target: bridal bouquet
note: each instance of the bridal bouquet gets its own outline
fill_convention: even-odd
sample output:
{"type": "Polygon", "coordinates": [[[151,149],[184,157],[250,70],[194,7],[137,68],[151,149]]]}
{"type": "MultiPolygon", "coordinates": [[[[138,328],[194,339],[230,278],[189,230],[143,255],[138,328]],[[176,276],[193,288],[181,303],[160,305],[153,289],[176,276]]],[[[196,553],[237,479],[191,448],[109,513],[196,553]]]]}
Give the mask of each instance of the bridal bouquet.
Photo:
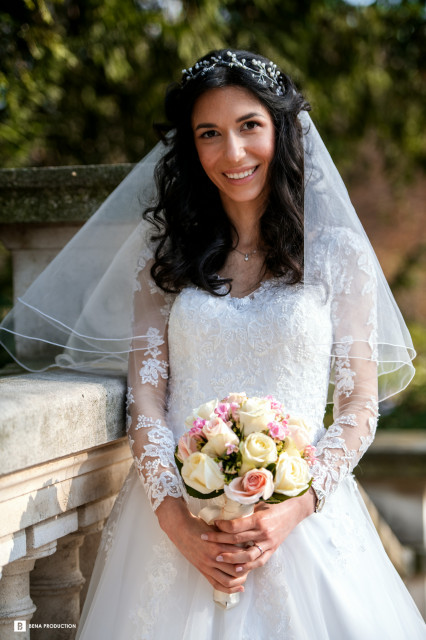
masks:
{"type": "MultiPolygon", "coordinates": [[[[175,453],[176,462],[188,494],[198,499],[222,498],[200,512],[199,516],[210,524],[216,519],[231,519],[251,514],[257,502],[277,503],[304,494],[312,483],[310,467],[315,462],[315,448],[311,443],[310,429],[302,418],[287,413],[283,405],[270,396],[262,397],[248,397],[243,393],[232,393],[220,401],[214,399],[195,409],[185,422],[188,429],[180,438],[175,453]]],[[[228,609],[239,601],[228,594],[215,592],[215,601],[228,609]]]]}
{"type": "Polygon", "coordinates": [[[289,415],[282,405],[270,396],[249,398],[243,393],[232,393],[221,401],[213,400],[200,406],[186,419],[185,424],[189,429],[180,437],[175,454],[175,459],[189,495],[202,499],[214,498],[224,493],[228,499],[243,505],[254,504],[261,500],[270,503],[277,503],[292,497],[300,496],[307,491],[311,484],[310,466],[314,463],[315,448],[311,444],[310,430],[303,418],[289,415]]]}

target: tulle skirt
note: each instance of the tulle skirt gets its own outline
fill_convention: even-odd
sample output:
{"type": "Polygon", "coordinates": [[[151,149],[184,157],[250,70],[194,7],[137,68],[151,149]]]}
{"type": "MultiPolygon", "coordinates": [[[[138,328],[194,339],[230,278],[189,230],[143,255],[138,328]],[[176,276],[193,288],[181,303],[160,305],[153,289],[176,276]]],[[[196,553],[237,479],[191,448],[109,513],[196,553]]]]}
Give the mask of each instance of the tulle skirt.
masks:
{"type": "Polygon", "coordinates": [[[252,571],[249,575],[239,605],[233,609],[223,610],[212,602],[213,588],[180,553],[161,530],[133,466],[104,530],[77,637],[81,640],[376,640],[425,640],[426,627],[412,599],[387,556],[383,548],[353,479],[348,477],[328,500],[322,512],[309,517],[296,527],[264,567],[252,571]]]}

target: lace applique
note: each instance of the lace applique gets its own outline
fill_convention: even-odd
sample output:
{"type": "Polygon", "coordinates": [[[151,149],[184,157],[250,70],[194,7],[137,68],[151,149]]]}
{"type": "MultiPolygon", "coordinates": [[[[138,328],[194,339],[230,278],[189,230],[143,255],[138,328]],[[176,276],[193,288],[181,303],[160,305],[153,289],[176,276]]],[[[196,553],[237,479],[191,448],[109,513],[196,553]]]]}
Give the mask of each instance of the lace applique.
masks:
{"type": "Polygon", "coordinates": [[[371,397],[367,402],[364,408],[370,414],[365,420],[367,431],[359,426],[360,419],[358,415],[354,413],[341,414],[329,428],[326,433],[316,446],[316,454],[317,460],[311,469],[314,477],[313,485],[320,495],[326,495],[334,491],[340,481],[351,473],[373,440],[375,434],[378,416],[378,407],[376,398],[371,397]],[[355,431],[355,438],[350,437],[347,432],[348,427],[355,431]],[[350,448],[349,441],[353,444],[354,448],[350,448]],[[357,444],[356,434],[361,445],[357,444]]]}
{"type": "Polygon", "coordinates": [[[174,462],[174,455],[175,445],[172,433],[166,426],[162,424],[160,419],[155,420],[143,415],[138,415],[136,430],[144,428],[146,431],[145,438],[149,444],[144,444],[142,454],[138,457],[134,451],[135,440],[129,435],[129,441],[137,471],[141,479],[154,510],[156,510],[166,496],[178,497],[182,496],[182,488],[174,462]],[[148,457],[152,460],[144,460],[148,457]]]}
{"type": "Polygon", "coordinates": [[[165,360],[160,360],[156,357],[162,353],[159,347],[163,345],[164,341],[158,329],[153,327],[150,327],[147,333],[148,346],[143,350],[144,356],[151,355],[152,357],[142,362],[142,366],[139,372],[142,384],[149,383],[156,387],[158,386],[159,378],[168,379],[168,364],[165,360]]]}
{"type": "Polygon", "coordinates": [[[352,394],[354,387],[354,382],[355,372],[351,370],[349,354],[354,341],[351,336],[344,336],[335,348],[336,352],[335,365],[335,386],[338,395],[343,395],[348,398],[352,394]]]}
{"type": "MultiPolygon", "coordinates": [[[[353,502],[348,507],[348,501],[340,499],[335,504],[332,499],[328,504],[327,513],[327,518],[331,523],[331,535],[330,540],[335,550],[334,560],[336,565],[336,570],[340,572],[350,567],[351,564],[359,562],[360,554],[366,551],[367,545],[367,533],[364,519],[353,513],[353,502]]],[[[349,484],[351,493],[358,493],[356,482],[353,476],[349,475],[345,481],[349,484]]]]}
{"type": "Polygon", "coordinates": [[[377,398],[371,397],[367,403],[366,408],[371,414],[367,421],[369,428],[369,433],[364,436],[360,436],[361,444],[359,451],[359,459],[364,454],[372,443],[374,439],[376,431],[379,415],[377,398]]]}
{"type": "Polygon", "coordinates": [[[169,593],[171,586],[175,583],[178,573],[176,566],[176,561],[178,552],[171,542],[161,532],[160,535],[164,537],[161,542],[153,547],[153,556],[144,573],[145,579],[145,583],[141,589],[138,608],[134,611],[130,612],[129,616],[134,625],[134,640],[156,640],[154,635],[155,631],[154,627],[157,622],[162,611],[162,603],[169,593]]]}

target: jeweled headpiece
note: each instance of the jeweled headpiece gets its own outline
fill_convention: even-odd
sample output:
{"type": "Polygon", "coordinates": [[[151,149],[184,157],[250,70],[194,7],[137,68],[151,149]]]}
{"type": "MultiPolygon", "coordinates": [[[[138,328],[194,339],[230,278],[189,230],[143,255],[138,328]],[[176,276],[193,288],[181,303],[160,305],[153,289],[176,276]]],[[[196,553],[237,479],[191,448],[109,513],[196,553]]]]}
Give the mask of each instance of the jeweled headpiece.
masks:
{"type": "Polygon", "coordinates": [[[267,86],[275,91],[276,95],[284,95],[284,88],[282,76],[276,64],[271,61],[269,63],[253,58],[249,61],[244,58],[239,60],[234,52],[226,51],[226,58],[221,55],[213,56],[198,62],[194,66],[182,71],[182,86],[192,79],[205,75],[213,69],[218,66],[236,67],[244,69],[251,73],[252,77],[257,79],[258,83],[267,86]]]}

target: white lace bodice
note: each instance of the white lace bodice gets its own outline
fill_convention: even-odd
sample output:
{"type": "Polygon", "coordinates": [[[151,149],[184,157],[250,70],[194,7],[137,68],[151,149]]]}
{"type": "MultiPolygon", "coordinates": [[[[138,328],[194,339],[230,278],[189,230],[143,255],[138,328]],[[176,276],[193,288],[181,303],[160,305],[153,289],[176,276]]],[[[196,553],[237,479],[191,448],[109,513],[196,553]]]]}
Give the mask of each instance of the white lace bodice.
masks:
{"type": "Polygon", "coordinates": [[[232,391],[243,391],[250,396],[274,395],[293,414],[304,415],[315,430],[315,441],[323,434],[323,419],[328,387],[329,357],[316,349],[316,344],[326,342],[331,346],[332,334],[329,305],[316,304],[314,291],[311,296],[305,294],[302,286],[281,285],[275,280],[264,281],[256,292],[242,299],[230,297],[218,298],[193,287],[186,288],[177,298],[172,308],[169,323],[169,355],[170,369],[168,415],[168,423],[178,437],[183,430],[184,421],[191,409],[212,398],[223,398],[232,391]]]}
{"type": "Polygon", "coordinates": [[[350,242],[343,244],[340,237],[328,242],[318,257],[322,269],[327,269],[324,287],[289,285],[277,279],[266,280],[254,293],[241,299],[230,296],[218,297],[192,286],[185,288],[170,305],[163,293],[152,284],[146,262],[141,262],[135,304],[136,334],[144,337],[138,350],[131,354],[129,368],[128,421],[130,442],[138,470],[155,510],[166,495],[182,496],[181,482],[173,461],[174,446],[184,429],[184,421],[194,407],[215,397],[221,398],[232,392],[245,392],[249,395],[274,395],[291,413],[303,416],[312,427],[317,448],[317,461],[313,468],[315,489],[320,496],[329,493],[354,467],[373,439],[377,420],[377,377],[373,343],[375,311],[374,289],[362,245],[350,236],[350,242]],[[334,400],[334,422],[327,431],[322,425],[331,374],[335,383],[334,400]],[[144,326],[138,327],[138,316],[144,317],[144,326]],[[151,303],[147,313],[145,292],[151,303]]]}

